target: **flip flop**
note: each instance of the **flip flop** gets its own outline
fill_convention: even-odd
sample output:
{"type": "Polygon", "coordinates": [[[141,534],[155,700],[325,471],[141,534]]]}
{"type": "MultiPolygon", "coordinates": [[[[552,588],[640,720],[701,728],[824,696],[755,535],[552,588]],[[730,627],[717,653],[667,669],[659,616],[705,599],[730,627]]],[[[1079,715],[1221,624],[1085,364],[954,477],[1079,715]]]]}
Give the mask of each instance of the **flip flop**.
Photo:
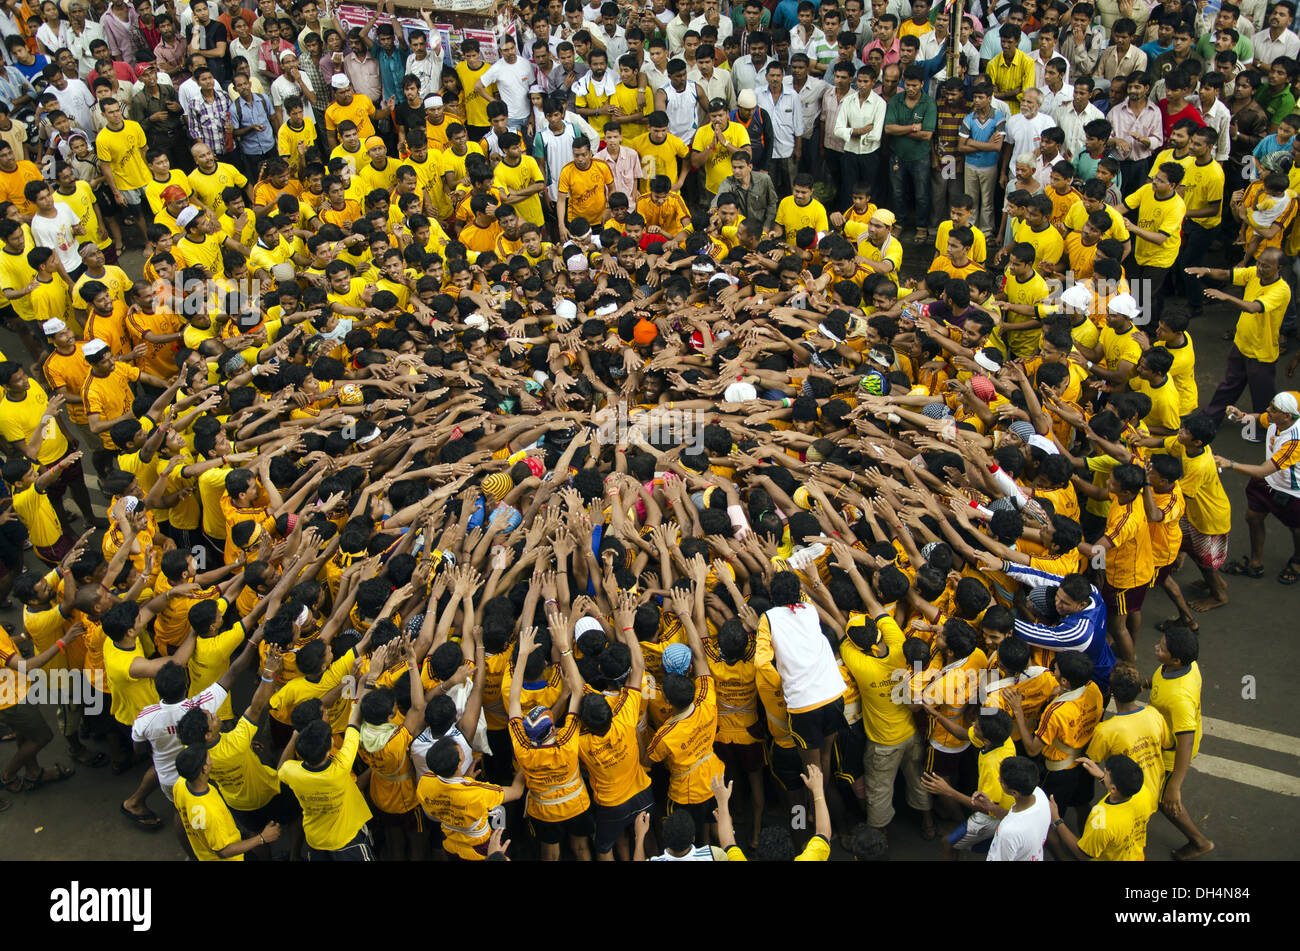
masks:
{"type": "Polygon", "coordinates": [[[139,814],[130,812],[124,805],[120,807],[120,812],[134,824],[140,828],[149,831],[154,831],[161,827],[163,823],[161,818],[150,810],[146,809],[145,813],[139,814]]]}

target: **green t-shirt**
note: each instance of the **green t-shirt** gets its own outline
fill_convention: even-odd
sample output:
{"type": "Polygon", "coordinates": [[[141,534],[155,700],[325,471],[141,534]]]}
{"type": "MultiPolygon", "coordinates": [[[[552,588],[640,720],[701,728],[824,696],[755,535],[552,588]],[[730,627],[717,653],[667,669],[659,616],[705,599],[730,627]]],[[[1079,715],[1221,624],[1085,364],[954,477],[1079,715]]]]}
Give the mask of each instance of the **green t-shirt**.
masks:
{"type": "MultiPolygon", "coordinates": [[[[914,107],[906,104],[906,93],[900,90],[889,102],[885,117],[885,125],[909,125],[920,122],[923,130],[933,132],[937,124],[937,113],[935,101],[924,93],[914,107]]],[[[890,153],[903,162],[928,161],[932,146],[932,141],[915,139],[905,136],[889,136],[890,153]]]]}

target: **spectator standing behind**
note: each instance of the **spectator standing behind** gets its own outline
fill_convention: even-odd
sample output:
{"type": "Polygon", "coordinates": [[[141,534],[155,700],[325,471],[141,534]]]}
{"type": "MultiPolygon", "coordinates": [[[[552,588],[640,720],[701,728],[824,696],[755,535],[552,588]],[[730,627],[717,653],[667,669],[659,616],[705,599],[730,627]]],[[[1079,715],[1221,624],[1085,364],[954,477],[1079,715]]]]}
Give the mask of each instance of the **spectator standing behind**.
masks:
{"type": "Polygon", "coordinates": [[[874,192],[881,156],[881,144],[885,129],[886,103],[874,90],[877,73],[870,67],[863,66],[855,78],[856,90],[841,101],[836,121],[836,135],[844,142],[843,179],[840,186],[845,196],[851,196],[854,185],[865,184],[869,193],[874,192]]]}
{"type": "Polygon", "coordinates": [[[756,97],[759,108],[767,114],[772,127],[771,159],[769,169],[778,192],[785,195],[792,189],[796,169],[800,161],[804,135],[803,110],[798,95],[784,84],[785,70],[778,62],[768,63],[766,71],[766,86],[757,92],[756,97]]]}
{"type": "Polygon", "coordinates": [[[997,99],[1006,103],[1012,114],[1018,113],[1023,93],[1034,86],[1035,72],[1034,65],[1028,54],[1017,48],[1017,39],[1022,36],[1020,28],[1007,23],[1000,30],[1001,53],[988,62],[985,71],[994,88],[997,99]]]}
{"type": "Polygon", "coordinates": [[[1130,194],[1147,181],[1150,158],[1163,141],[1161,112],[1158,107],[1149,101],[1150,81],[1146,73],[1133,73],[1127,77],[1128,101],[1110,111],[1108,116],[1113,128],[1113,136],[1106,145],[1116,151],[1120,167],[1120,175],[1125,195],[1130,194]]]}
{"type": "Polygon", "coordinates": [[[193,16],[193,22],[186,35],[190,53],[203,55],[218,84],[223,87],[230,81],[231,73],[228,46],[230,37],[226,27],[218,21],[211,18],[208,0],[193,0],[190,6],[193,16]]]}
{"type": "Polygon", "coordinates": [[[961,121],[957,150],[966,156],[964,176],[966,193],[976,200],[975,221],[977,227],[988,237],[992,236],[995,185],[998,177],[998,164],[1006,134],[1006,119],[992,108],[993,87],[986,82],[976,83],[973,93],[974,110],[961,121]]]}
{"type": "Polygon", "coordinates": [[[932,201],[931,224],[937,228],[948,216],[951,202],[961,195],[967,195],[964,170],[965,154],[958,151],[960,128],[970,109],[964,94],[964,85],[960,79],[942,81],[938,90],[936,108],[936,129],[931,156],[931,175],[932,201]]]}
{"type": "MultiPolygon", "coordinates": [[[[890,136],[890,177],[895,208],[902,210],[908,207],[907,192],[911,192],[916,232],[914,244],[929,243],[929,188],[928,175],[930,144],[937,122],[937,111],[934,101],[923,92],[924,72],[920,67],[911,66],[904,72],[904,89],[891,99],[885,115],[885,133],[890,136]]],[[[996,174],[996,154],[994,154],[994,174],[996,174]]]]}

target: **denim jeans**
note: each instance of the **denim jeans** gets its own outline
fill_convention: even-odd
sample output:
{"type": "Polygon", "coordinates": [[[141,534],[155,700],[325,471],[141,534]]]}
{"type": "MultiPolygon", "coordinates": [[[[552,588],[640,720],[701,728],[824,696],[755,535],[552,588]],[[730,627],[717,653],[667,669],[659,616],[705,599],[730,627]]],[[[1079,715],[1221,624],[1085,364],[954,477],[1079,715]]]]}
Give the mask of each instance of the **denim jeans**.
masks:
{"type": "Polygon", "coordinates": [[[890,179],[895,212],[898,216],[898,224],[903,227],[904,209],[909,207],[913,208],[913,226],[918,229],[928,229],[930,201],[929,162],[927,158],[912,162],[903,161],[895,154],[890,157],[890,179]],[[907,192],[908,187],[912,191],[913,203],[909,206],[907,192]]]}

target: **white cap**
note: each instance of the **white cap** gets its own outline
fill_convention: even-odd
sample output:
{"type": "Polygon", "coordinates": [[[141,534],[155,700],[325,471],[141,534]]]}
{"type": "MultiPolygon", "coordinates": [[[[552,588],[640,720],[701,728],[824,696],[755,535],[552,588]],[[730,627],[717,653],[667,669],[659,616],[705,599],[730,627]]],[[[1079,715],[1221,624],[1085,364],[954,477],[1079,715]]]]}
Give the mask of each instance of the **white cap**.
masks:
{"type": "Polygon", "coordinates": [[[350,85],[350,81],[345,73],[335,73],[331,79],[331,86],[335,89],[341,90],[346,88],[350,85]]]}
{"type": "Polygon", "coordinates": [[[488,327],[488,320],[481,314],[477,313],[473,313],[464,318],[464,324],[468,327],[486,331],[488,327]]]}
{"type": "Polygon", "coordinates": [[[1059,454],[1058,448],[1054,442],[1046,436],[1035,433],[1028,439],[1028,445],[1042,449],[1046,454],[1051,455],[1059,454]]]}
{"type": "Polygon", "coordinates": [[[89,358],[94,356],[103,351],[108,349],[107,343],[99,339],[93,339],[84,343],[81,348],[83,355],[89,358]]]}
{"type": "Polygon", "coordinates": [[[528,90],[530,94],[545,94],[545,91],[542,86],[536,83],[530,85],[529,90],[528,90]]]}
{"type": "Polygon", "coordinates": [[[292,58],[297,59],[298,55],[296,51],[292,49],[287,49],[280,53],[279,60],[282,64],[287,58],[292,58]]]}
{"type": "Polygon", "coordinates": [[[442,97],[438,95],[430,95],[424,99],[423,104],[426,108],[433,108],[445,105],[444,104],[442,97]]]}
{"type": "Polygon", "coordinates": [[[737,98],[737,104],[739,108],[753,109],[757,107],[757,99],[754,90],[750,89],[745,89],[740,92],[737,98]]]}
{"type": "Polygon", "coordinates": [[[1293,393],[1284,391],[1277,394],[1272,401],[1272,406],[1276,408],[1279,412],[1291,415],[1300,415],[1300,405],[1293,393]]]}
{"type": "Polygon", "coordinates": [[[975,353],[973,360],[980,368],[990,373],[997,372],[1000,368],[995,362],[981,351],[975,353]]]}
{"type": "Polygon", "coordinates": [[[741,403],[758,398],[756,388],[750,383],[740,381],[730,384],[724,391],[724,401],[731,403],[741,403]]]}
{"type": "Polygon", "coordinates": [[[587,271],[589,266],[587,258],[583,253],[571,255],[565,262],[567,270],[572,271],[587,271]]]}
{"type": "Polygon", "coordinates": [[[577,308],[574,302],[565,299],[561,299],[555,302],[555,313],[558,318],[571,321],[576,318],[577,312],[577,308]]]}
{"type": "Polygon", "coordinates": [[[598,619],[588,616],[584,616],[576,621],[574,627],[574,639],[589,631],[604,631],[598,619]]]}
{"type": "Polygon", "coordinates": [[[691,272],[709,274],[714,272],[716,268],[710,259],[701,260],[697,259],[696,263],[691,264],[691,272]]]}
{"type": "Polygon", "coordinates": [[[1119,294],[1109,300],[1108,307],[1109,312],[1123,315],[1131,319],[1136,318],[1140,313],[1140,308],[1135,298],[1130,294],[1119,294]]]}
{"type": "Polygon", "coordinates": [[[1093,301],[1093,294],[1086,286],[1076,283],[1065,290],[1062,294],[1060,299],[1062,304],[1078,311],[1089,311],[1093,301]]]}
{"type": "Polygon", "coordinates": [[[612,315],[619,309],[619,305],[611,302],[596,308],[594,312],[594,317],[604,317],[612,315]]]}
{"type": "Polygon", "coordinates": [[[43,332],[48,336],[52,336],[61,332],[67,328],[65,322],[57,318],[52,318],[43,322],[42,327],[43,332]]]}
{"type": "Polygon", "coordinates": [[[279,283],[288,283],[296,280],[296,270],[293,264],[286,262],[282,262],[273,266],[271,270],[271,274],[275,281],[279,283]]]}
{"type": "Polygon", "coordinates": [[[124,514],[131,515],[138,509],[140,502],[139,498],[132,496],[125,496],[122,500],[122,505],[124,514]]]}
{"type": "Polygon", "coordinates": [[[185,229],[201,215],[201,209],[191,205],[181,211],[176,220],[178,227],[185,229]]]}

